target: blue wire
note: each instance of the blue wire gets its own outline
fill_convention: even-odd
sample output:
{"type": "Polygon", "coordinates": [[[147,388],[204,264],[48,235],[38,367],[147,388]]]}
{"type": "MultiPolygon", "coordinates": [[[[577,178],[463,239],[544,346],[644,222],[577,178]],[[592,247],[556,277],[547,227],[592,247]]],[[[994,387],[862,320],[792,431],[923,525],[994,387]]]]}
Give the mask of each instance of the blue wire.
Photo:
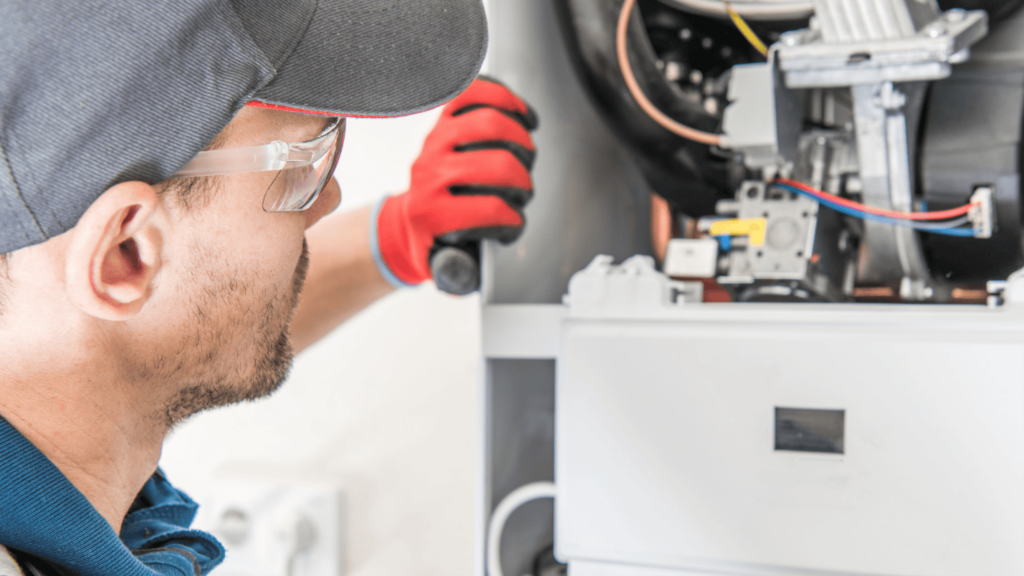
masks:
{"type": "Polygon", "coordinates": [[[974,232],[973,228],[969,229],[963,228],[941,228],[937,229],[918,229],[922,231],[942,235],[961,237],[967,237],[974,238],[974,232]]]}
{"type": "Polygon", "coordinates": [[[822,199],[816,198],[812,195],[808,195],[827,207],[839,212],[866,220],[873,221],[904,228],[909,228],[925,232],[943,235],[962,237],[974,237],[974,229],[944,227],[940,226],[932,227],[915,222],[891,218],[863,212],[822,199]]]}
{"type": "Polygon", "coordinates": [[[847,207],[817,196],[795,187],[780,183],[775,183],[774,186],[808,197],[825,206],[838,212],[866,220],[874,221],[901,227],[914,229],[926,232],[944,235],[962,237],[974,237],[974,229],[944,227],[940,225],[935,227],[923,226],[919,223],[872,214],[847,207]]]}

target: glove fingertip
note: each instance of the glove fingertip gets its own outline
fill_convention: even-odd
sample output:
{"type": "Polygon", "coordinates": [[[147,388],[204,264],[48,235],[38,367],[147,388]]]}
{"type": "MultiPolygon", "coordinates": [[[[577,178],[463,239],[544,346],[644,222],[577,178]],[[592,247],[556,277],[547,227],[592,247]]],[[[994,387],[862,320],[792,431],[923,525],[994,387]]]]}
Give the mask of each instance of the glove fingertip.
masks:
{"type": "Polygon", "coordinates": [[[537,129],[539,125],[539,118],[537,114],[530,105],[523,101],[527,113],[523,115],[522,122],[526,129],[532,131],[537,129]]]}
{"type": "Polygon", "coordinates": [[[524,165],[527,169],[532,171],[532,169],[536,160],[536,150],[521,149],[523,150],[516,152],[512,152],[517,155],[517,157],[524,165]]]}
{"type": "Polygon", "coordinates": [[[516,116],[516,120],[520,122],[528,130],[535,130],[539,125],[539,118],[536,112],[526,101],[513,91],[504,83],[488,75],[481,74],[477,76],[477,80],[487,82],[499,86],[509,92],[522,107],[522,111],[510,112],[516,116]]]}
{"type": "Polygon", "coordinates": [[[500,243],[504,245],[508,245],[516,241],[521,236],[526,224],[525,217],[523,217],[522,225],[516,226],[503,227],[497,238],[500,243]]]}

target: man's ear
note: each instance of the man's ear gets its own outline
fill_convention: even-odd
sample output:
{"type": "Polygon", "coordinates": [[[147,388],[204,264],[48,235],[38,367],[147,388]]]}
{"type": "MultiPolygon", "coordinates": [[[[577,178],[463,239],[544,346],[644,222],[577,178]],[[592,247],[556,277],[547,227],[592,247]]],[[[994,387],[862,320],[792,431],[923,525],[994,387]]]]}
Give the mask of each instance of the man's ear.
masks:
{"type": "Polygon", "coordinates": [[[154,217],[158,205],[156,190],[144,182],[131,181],[119,184],[110,188],[94,201],[71,232],[65,265],[66,284],[71,301],[85,312],[95,317],[108,320],[122,320],[132,317],[145,305],[151,295],[153,281],[162,264],[163,230],[154,217]]]}

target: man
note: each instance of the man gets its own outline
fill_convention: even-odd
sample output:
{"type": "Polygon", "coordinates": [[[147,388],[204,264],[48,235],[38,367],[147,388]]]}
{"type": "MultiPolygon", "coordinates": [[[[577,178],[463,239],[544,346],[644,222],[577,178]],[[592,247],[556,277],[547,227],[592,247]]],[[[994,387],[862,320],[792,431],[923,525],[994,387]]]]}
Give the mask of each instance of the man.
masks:
{"type": "Polygon", "coordinates": [[[522,207],[531,196],[532,129],[537,122],[527,106],[498,83],[474,79],[486,47],[485,19],[478,0],[221,0],[36,2],[7,0],[0,7],[0,268],[0,542],[0,573],[104,575],[205,574],[220,562],[224,551],[211,536],[187,529],[196,507],[157,471],[162,441],[174,424],[203,409],[266,396],[283,383],[294,348],[300,350],[391,289],[430,279],[429,259],[440,236],[454,243],[488,237],[511,242],[523,227],[522,207]],[[327,216],[340,202],[340,191],[331,176],[343,141],[345,116],[394,116],[429,109],[452,98],[413,168],[410,190],[367,209],[327,216]]]}

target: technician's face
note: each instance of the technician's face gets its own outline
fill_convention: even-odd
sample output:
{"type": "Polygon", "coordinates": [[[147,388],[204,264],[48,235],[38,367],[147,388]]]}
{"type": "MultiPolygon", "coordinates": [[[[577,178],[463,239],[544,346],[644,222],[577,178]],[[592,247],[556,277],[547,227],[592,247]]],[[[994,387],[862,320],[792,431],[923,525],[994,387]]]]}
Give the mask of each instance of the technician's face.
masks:
{"type": "MultiPolygon", "coordinates": [[[[141,377],[152,377],[169,382],[175,389],[166,406],[166,420],[173,423],[203,409],[264,396],[274,391],[284,380],[293,355],[289,342],[289,323],[297,303],[308,263],[303,231],[336,207],[341,193],[333,179],[311,208],[303,212],[265,213],[262,207],[264,193],[276,175],[273,171],[216,177],[217,186],[187,209],[167,193],[164,198],[175,222],[173,254],[181,255],[175,262],[167,263],[166,280],[174,285],[160,290],[161,297],[147,305],[146,316],[163,320],[164,338],[153,338],[154,351],[131,368],[141,377]]],[[[260,145],[273,141],[300,142],[316,138],[327,123],[325,117],[246,108],[230,124],[220,149],[260,145]]]]}

